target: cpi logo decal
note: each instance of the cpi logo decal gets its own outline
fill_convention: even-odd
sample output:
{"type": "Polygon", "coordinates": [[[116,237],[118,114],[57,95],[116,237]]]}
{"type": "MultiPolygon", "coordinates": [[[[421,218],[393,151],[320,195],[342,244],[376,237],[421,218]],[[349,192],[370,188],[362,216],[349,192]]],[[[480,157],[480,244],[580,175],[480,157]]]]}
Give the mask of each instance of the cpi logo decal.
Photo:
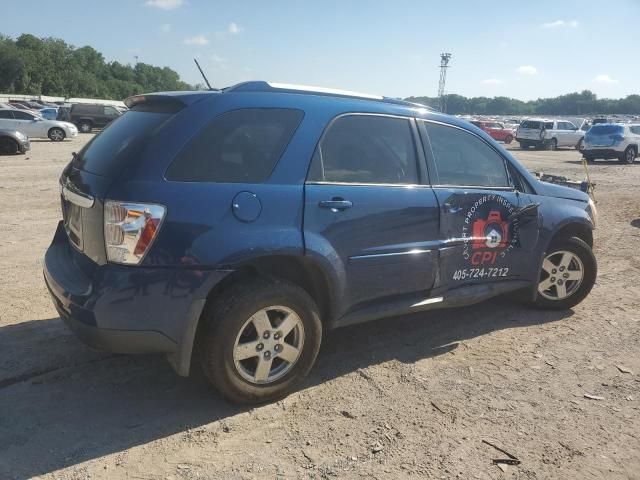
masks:
{"type": "Polygon", "coordinates": [[[465,216],[462,233],[462,237],[464,241],[463,250],[463,257],[474,266],[485,265],[495,265],[498,260],[505,258],[518,243],[518,224],[517,220],[510,222],[506,219],[517,209],[506,198],[493,194],[488,194],[481,197],[472,205],[465,216]]]}

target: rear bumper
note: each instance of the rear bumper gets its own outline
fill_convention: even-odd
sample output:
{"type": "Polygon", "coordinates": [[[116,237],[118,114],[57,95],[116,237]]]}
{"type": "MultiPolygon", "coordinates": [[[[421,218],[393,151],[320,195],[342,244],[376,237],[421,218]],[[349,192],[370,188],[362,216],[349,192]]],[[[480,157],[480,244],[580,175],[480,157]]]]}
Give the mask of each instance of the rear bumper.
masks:
{"type": "Polygon", "coordinates": [[[165,353],[172,357],[171,363],[180,374],[188,374],[192,347],[196,329],[208,292],[229,272],[217,270],[196,270],[190,269],[130,267],[109,264],[97,265],[70,245],[61,221],[52,242],[46,253],[44,264],[44,278],[56,309],[66,324],[82,341],[95,348],[117,353],[165,353]]]}
{"type": "Polygon", "coordinates": [[[598,158],[604,159],[617,158],[621,156],[623,152],[621,152],[611,148],[598,148],[588,147],[590,148],[585,148],[582,152],[585,157],[598,158]]]}

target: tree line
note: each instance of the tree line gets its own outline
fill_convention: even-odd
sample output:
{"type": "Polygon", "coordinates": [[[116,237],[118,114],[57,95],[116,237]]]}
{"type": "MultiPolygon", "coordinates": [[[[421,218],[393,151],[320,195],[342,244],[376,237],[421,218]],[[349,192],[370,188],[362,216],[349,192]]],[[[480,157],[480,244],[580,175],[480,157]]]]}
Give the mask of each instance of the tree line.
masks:
{"type": "MultiPolygon", "coordinates": [[[[76,48],[60,39],[52,38],[39,38],[30,34],[22,34],[16,39],[0,34],[0,93],[16,94],[98,98],[121,100],[135,94],[154,91],[187,90],[197,88],[182,81],[177,72],[167,67],[163,68],[143,63],[137,63],[133,66],[115,61],[107,62],[101,53],[89,46],[76,48]]],[[[621,99],[600,99],[591,91],[585,90],[579,93],[573,93],[552,98],[543,98],[527,102],[507,97],[467,97],[455,94],[446,95],[446,112],[452,114],[517,115],[547,115],[626,114],[640,114],[640,95],[631,95],[621,99]]],[[[406,99],[438,108],[439,98],[419,96],[406,99]]]]}
{"type": "Polygon", "coordinates": [[[97,98],[121,100],[131,95],[154,91],[186,90],[194,87],[180,80],[178,73],[167,67],[162,68],[143,63],[137,63],[133,66],[114,61],[106,62],[102,54],[90,46],[75,48],[60,39],[52,38],[39,38],[30,34],[22,34],[15,40],[0,33],[0,93],[15,94],[97,98]]]}
{"type": "MultiPolygon", "coordinates": [[[[640,95],[632,95],[619,99],[598,99],[595,93],[587,90],[577,93],[572,93],[551,98],[541,98],[530,101],[524,101],[507,97],[474,97],[470,98],[455,94],[449,94],[445,96],[445,112],[451,114],[504,115],[580,115],[607,114],[640,114],[640,95]]],[[[435,97],[410,97],[405,100],[427,105],[439,109],[439,99],[435,97]]]]}

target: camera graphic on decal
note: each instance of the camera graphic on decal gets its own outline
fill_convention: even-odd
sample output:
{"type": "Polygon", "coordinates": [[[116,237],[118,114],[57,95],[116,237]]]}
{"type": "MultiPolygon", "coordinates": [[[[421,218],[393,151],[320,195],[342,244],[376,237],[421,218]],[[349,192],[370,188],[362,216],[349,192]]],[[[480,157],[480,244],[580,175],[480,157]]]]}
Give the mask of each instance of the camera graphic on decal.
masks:
{"type": "Polygon", "coordinates": [[[508,244],[509,232],[509,223],[502,219],[500,211],[491,210],[486,219],[477,218],[474,222],[472,228],[473,241],[472,248],[477,249],[489,248],[493,249],[498,248],[506,248],[508,244]]]}

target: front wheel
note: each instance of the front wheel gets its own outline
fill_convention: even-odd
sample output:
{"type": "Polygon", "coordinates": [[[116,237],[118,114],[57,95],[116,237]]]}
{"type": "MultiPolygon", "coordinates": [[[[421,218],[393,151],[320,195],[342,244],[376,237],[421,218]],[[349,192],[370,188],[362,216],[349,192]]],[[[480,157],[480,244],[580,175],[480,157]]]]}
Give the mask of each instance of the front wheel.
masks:
{"type": "Polygon", "coordinates": [[[592,250],[587,243],[576,237],[555,240],[545,254],[537,290],[537,296],[535,304],[540,307],[554,309],[565,309],[573,307],[582,301],[590,292],[595,282],[597,275],[597,263],[592,250]]]}
{"type": "Polygon", "coordinates": [[[92,130],[92,124],[89,122],[85,121],[81,121],[78,125],[78,129],[83,133],[90,133],[92,130]]]}
{"type": "Polygon", "coordinates": [[[507,135],[504,140],[505,145],[506,144],[510,144],[513,140],[513,136],[511,135],[507,135]]]}
{"type": "Polygon", "coordinates": [[[51,128],[48,133],[48,138],[52,141],[57,142],[62,141],[65,139],[66,135],[64,131],[60,128],[51,128]]]}
{"type": "Polygon", "coordinates": [[[234,402],[253,404],[275,400],[289,393],[307,374],[314,363],[321,343],[322,327],[317,306],[305,290],[288,282],[277,280],[255,280],[248,283],[234,286],[212,305],[203,318],[205,323],[199,343],[201,362],[205,375],[224,396],[234,402]]]}

